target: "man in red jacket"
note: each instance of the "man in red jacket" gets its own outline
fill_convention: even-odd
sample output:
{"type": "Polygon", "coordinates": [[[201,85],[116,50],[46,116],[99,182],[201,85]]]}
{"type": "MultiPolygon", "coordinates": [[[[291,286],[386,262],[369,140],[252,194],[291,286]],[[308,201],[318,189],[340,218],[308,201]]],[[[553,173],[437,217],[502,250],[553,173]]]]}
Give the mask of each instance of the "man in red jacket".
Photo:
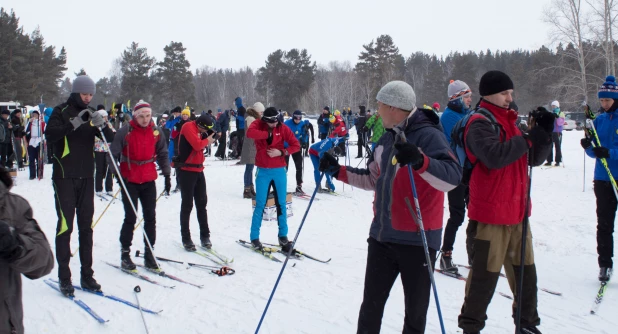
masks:
{"type": "Polygon", "coordinates": [[[260,230],[264,208],[266,204],[268,191],[271,185],[273,186],[275,201],[277,207],[279,230],[278,239],[283,251],[288,252],[292,246],[287,237],[288,230],[286,206],[287,184],[285,157],[300,151],[300,145],[290,128],[281,124],[278,119],[278,112],[276,108],[270,107],[264,111],[261,121],[252,123],[247,132],[247,138],[254,139],[256,150],[255,165],[258,169],[256,179],[256,206],[253,212],[250,239],[253,247],[261,251],[263,247],[259,239],[260,230]],[[284,149],[284,142],[288,142],[288,147],[284,149]]]}
{"type": "Polygon", "coordinates": [[[176,159],[173,163],[179,174],[179,180],[181,196],[181,209],[180,216],[181,234],[183,246],[187,251],[196,251],[195,245],[192,241],[189,227],[190,215],[193,208],[193,202],[195,201],[198,222],[200,229],[200,235],[201,247],[210,249],[212,247],[206,207],[207,203],[207,192],[203,164],[205,159],[203,150],[210,144],[216,140],[215,133],[212,129],[214,125],[213,121],[207,114],[203,114],[194,121],[191,121],[184,124],[180,132],[178,143],[178,155],[176,159]]]}
{"type": "MultiPolygon", "coordinates": [[[[517,113],[509,108],[514,86],[510,78],[504,73],[497,71],[488,71],[480,80],[479,92],[482,97],[479,107],[488,111],[495,117],[497,125],[480,113],[471,116],[464,133],[466,154],[472,165],[476,164],[471,174],[469,183],[470,191],[468,214],[470,221],[478,223],[472,254],[473,264],[467,280],[465,299],[459,319],[459,326],[466,333],[479,333],[484,328],[489,304],[494,292],[503,265],[513,294],[517,300],[516,282],[522,269],[520,256],[523,230],[522,223],[525,218],[528,198],[529,177],[527,167],[540,165],[547,156],[551,143],[550,135],[553,129],[553,116],[547,110],[539,112],[532,124],[536,123],[528,134],[523,134],[515,124],[517,113]]],[[[521,334],[537,334],[541,332],[536,328],[540,323],[537,308],[536,268],[534,262],[532,237],[528,227],[526,241],[526,250],[523,267],[524,273],[521,312],[521,334]]],[[[515,304],[513,311],[515,317],[515,304]]]]}
{"type": "MultiPolygon", "coordinates": [[[[155,182],[158,176],[155,164],[157,162],[165,178],[165,192],[169,193],[171,186],[167,142],[161,131],[152,120],[152,110],[148,103],[141,100],[134,106],[133,117],[128,126],[121,127],[118,131],[111,147],[111,153],[120,163],[120,172],[126,187],[122,194],[122,198],[125,214],[124,221],[120,232],[121,254],[121,268],[129,270],[135,270],[135,265],[131,259],[130,254],[136,218],[131,202],[138,208],[138,198],[142,205],[145,232],[153,248],[156,240],[156,202],[157,192],[155,182]]],[[[158,270],[158,264],[144,238],[145,249],[144,256],[144,264],[148,269],[158,270]]]]}

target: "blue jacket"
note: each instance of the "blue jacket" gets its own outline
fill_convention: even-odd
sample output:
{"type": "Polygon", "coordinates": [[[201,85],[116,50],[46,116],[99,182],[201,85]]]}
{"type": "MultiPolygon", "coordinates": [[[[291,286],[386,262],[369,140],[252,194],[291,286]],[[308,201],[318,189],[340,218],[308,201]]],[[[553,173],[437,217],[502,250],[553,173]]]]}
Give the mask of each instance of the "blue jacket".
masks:
{"type": "MultiPolygon", "coordinates": [[[[613,177],[618,177],[618,115],[615,111],[612,112],[600,114],[593,122],[602,146],[608,148],[610,153],[610,158],[606,160],[613,177]]],[[[598,158],[595,165],[594,180],[609,181],[609,177],[605,168],[598,158]]],[[[596,158],[591,148],[586,150],[586,154],[592,158],[596,158]]]]}
{"type": "Polygon", "coordinates": [[[329,118],[331,114],[330,113],[327,115],[321,114],[319,118],[318,119],[318,129],[320,134],[327,134],[330,127],[331,127],[331,123],[329,122],[329,118]]]}
{"type": "Polygon", "coordinates": [[[448,106],[440,117],[440,122],[442,126],[445,135],[450,146],[451,143],[451,133],[453,128],[459,120],[463,119],[468,112],[468,110],[461,108],[462,112],[454,110],[459,108],[450,109],[450,105],[448,106]]]}
{"type": "MultiPolygon", "coordinates": [[[[303,120],[298,124],[294,123],[293,117],[283,122],[294,134],[299,143],[305,143],[309,142],[309,136],[307,128],[311,123],[307,120],[303,120]]],[[[287,141],[284,145],[285,148],[287,148],[287,141]]]]}
{"type": "Polygon", "coordinates": [[[219,118],[217,121],[218,126],[220,131],[223,132],[227,132],[229,128],[230,117],[229,114],[229,110],[225,110],[219,117],[219,118]]]}
{"type": "Polygon", "coordinates": [[[346,138],[340,137],[330,137],[332,138],[327,138],[310,146],[309,153],[311,155],[317,156],[320,158],[322,158],[325,152],[326,152],[338,145],[342,141],[346,138]]]}
{"type": "Polygon", "coordinates": [[[44,114],[44,120],[46,124],[47,124],[51,115],[54,109],[49,107],[45,109],[44,114]]]}

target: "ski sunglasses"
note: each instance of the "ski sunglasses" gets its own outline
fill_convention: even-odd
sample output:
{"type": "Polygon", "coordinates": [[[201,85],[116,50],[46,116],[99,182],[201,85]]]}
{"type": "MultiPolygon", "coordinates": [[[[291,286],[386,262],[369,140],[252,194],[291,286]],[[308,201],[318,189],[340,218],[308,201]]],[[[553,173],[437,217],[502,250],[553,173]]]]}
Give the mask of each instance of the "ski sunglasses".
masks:
{"type": "Polygon", "coordinates": [[[272,123],[271,124],[279,122],[278,121],[278,116],[262,116],[262,120],[268,123],[272,123]]]}
{"type": "Polygon", "coordinates": [[[302,115],[294,115],[293,118],[298,120],[302,120],[302,115]]]}

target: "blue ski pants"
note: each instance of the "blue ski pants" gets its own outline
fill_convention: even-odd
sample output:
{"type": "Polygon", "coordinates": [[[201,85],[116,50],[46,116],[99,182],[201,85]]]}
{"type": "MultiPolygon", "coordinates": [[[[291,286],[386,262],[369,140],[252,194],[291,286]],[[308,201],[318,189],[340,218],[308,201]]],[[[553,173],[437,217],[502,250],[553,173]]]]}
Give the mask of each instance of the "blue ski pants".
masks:
{"type": "Polygon", "coordinates": [[[256,188],[256,206],[253,213],[251,227],[250,240],[259,239],[261,225],[262,223],[264,209],[266,204],[270,186],[272,183],[276,204],[279,230],[278,235],[280,237],[287,236],[288,232],[286,203],[287,187],[287,177],[285,167],[277,168],[258,168],[257,169],[255,184],[256,188]]]}
{"type": "MultiPolygon", "coordinates": [[[[310,155],[311,161],[313,165],[314,169],[314,179],[317,187],[321,186],[320,185],[320,174],[321,174],[319,170],[319,157],[314,155],[310,155]]],[[[329,174],[325,173],[325,176],[327,184],[331,191],[335,191],[335,186],[332,181],[332,178],[329,174]]]]}

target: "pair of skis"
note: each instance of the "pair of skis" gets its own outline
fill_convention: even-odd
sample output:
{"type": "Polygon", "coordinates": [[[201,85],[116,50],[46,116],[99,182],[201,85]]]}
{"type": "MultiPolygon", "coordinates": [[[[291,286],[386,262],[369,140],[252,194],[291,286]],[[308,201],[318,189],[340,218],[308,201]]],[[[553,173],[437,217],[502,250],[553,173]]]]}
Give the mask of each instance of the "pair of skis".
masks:
{"type": "MultiPolygon", "coordinates": [[[[213,274],[220,276],[229,276],[235,274],[235,270],[229,267],[225,266],[219,267],[200,264],[193,263],[189,262],[184,262],[161,257],[157,257],[157,260],[165,262],[180,264],[186,265],[190,267],[193,267],[208,270],[213,274]]],[[[139,251],[136,251],[136,257],[139,257],[139,251]]]]}
{"type": "MultiPolygon", "coordinates": [[[[138,269],[131,270],[125,269],[117,265],[108,262],[104,262],[107,264],[127,274],[155,285],[162,286],[160,287],[171,289],[175,288],[175,286],[171,286],[158,282],[146,275],[139,273],[138,269]]],[[[147,268],[140,264],[135,265],[157,275],[163,277],[185,284],[193,286],[199,288],[203,288],[203,285],[188,282],[180,278],[173,275],[168,274],[161,270],[156,270],[147,268]]]]}
{"type": "MultiPolygon", "coordinates": [[[[283,262],[277,258],[273,256],[273,253],[279,253],[287,256],[287,253],[283,251],[280,245],[271,244],[267,243],[263,243],[263,246],[267,246],[260,250],[257,249],[252,246],[251,243],[243,240],[239,240],[236,242],[240,245],[268,258],[275,262],[283,262]]],[[[290,259],[300,259],[307,258],[317,262],[324,263],[328,263],[333,259],[329,258],[328,260],[322,260],[307,254],[296,249],[293,249],[290,255],[290,259]]]]}
{"type": "Polygon", "coordinates": [[[111,195],[110,195],[106,193],[100,193],[102,194],[97,193],[96,196],[102,201],[114,201],[116,198],[111,195]]]}
{"type": "MultiPolygon", "coordinates": [[[[538,288],[542,291],[553,295],[559,296],[562,296],[562,293],[545,288],[538,288]]],[[[472,267],[468,265],[456,264],[457,267],[466,268],[464,269],[472,270],[472,267]]],[[[505,278],[506,278],[506,275],[500,272],[499,275],[500,277],[505,278]]]]}

